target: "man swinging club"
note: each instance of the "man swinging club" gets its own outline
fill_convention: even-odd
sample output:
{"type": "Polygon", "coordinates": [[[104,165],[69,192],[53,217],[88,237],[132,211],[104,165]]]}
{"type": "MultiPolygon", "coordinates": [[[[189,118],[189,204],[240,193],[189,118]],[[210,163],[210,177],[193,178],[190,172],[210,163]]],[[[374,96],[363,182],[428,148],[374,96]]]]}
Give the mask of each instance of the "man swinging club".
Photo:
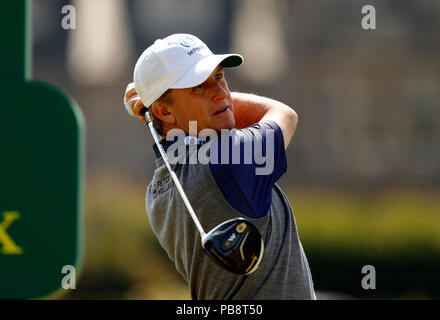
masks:
{"type": "Polygon", "coordinates": [[[144,113],[148,107],[146,116],[160,136],[160,145],[169,156],[182,145],[186,152],[179,154],[169,168],[163,158],[157,145],[153,144],[157,168],[147,190],[146,205],[149,221],[156,236],[178,271],[188,283],[193,299],[316,299],[308,262],[299,238],[293,211],[287,198],[276,182],[287,170],[286,150],[295,131],[298,119],[296,112],[281,102],[251,94],[230,92],[224,74],[224,69],[240,66],[244,59],[238,54],[215,55],[198,37],[187,34],[175,34],[155,41],[138,59],[134,72],[134,84],[129,84],[124,96],[124,104],[129,114],[144,120],[144,113]],[[246,159],[243,150],[257,150],[259,146],[272,152],[262,155],[274,162],[269,170],[258,173],[263,165],[254,156],[246,159]],[[261,246],[264,250],[264,255],[255,254],[246,264],[248,270],[228,271],[228,264],[239,266],[238,260],[245,261],[252,248],[258,248],[256,233],[261,235],[261,246]],[[225,239],[208,253],[204,242],[200,240],[202,225],[205,230],[222,231],[204,234],[225,239]],[[189,161],[201,148],[208,148],[209,162],[189,161]],[[237,221],[241,219],[245,224],[235,224],[227,231],[221,227],[226,221],[237,221]],[[196,133],[191,125],[194,120],[197,126],[196,133]],[[234,247],[234,257],[227,256],[234,247]],[[225,140],[222,136],[226,131],[228,135],[225,140]],[[235,151],[240,150],[241,154],[237,157],[235,151]]]}

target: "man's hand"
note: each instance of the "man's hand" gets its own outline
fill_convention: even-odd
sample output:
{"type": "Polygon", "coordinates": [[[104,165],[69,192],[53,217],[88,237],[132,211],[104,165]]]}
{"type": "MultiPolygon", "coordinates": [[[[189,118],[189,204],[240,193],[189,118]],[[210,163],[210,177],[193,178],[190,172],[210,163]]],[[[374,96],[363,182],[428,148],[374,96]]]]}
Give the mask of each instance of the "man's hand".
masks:
{"type": "Polygon", "coordinates": [[[128,113],[132,116],[138,116],[140,120],[140,121],[144,121],[144,117],[141,114],[141,110],[145,107],[139,96],[137,94],[136,89],[134,85],[134,83],[129,83],[127,86],[124,96],[124,105],[128,113]]]}

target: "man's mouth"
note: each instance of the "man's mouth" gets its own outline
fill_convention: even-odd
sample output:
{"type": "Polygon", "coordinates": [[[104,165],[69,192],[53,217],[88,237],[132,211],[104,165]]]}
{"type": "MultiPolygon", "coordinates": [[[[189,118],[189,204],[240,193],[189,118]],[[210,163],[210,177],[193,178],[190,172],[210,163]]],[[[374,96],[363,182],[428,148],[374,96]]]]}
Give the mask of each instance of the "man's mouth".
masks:
{"type": "Polygon", "coordinates": [[[229,108],[227,106],[225,107],[224,108],[219,110],[220,111],[215,112],[214,115],[217,115],[227,110],[229,108]]]}

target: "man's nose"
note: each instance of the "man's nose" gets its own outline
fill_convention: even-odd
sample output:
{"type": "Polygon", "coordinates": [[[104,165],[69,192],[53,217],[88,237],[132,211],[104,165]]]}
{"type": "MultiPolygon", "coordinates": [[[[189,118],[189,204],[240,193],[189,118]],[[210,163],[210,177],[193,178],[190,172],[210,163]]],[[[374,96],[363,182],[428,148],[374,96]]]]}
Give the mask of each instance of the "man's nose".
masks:
{"type": "Polygon", "coordinates": [[[209,85],[211,92],[212,96],[211,97],[213,101],[216,101],[225,99],[227,96],[227,91],[226,87],[222,86],[222,85],[220,82],[213,80],[211,81],[210,81],[209,85]]]}

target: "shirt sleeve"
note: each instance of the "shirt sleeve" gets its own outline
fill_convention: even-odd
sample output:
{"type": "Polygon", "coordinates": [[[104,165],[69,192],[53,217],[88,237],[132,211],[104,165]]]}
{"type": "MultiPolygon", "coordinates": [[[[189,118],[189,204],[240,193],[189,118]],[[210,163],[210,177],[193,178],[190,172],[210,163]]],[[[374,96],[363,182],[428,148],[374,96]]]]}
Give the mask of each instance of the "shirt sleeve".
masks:
{"type": "Polygon", "coordinates": [[[271,204],[272,188],[276,181],[286,172],[287,164],[282,131],[274,121],[267,120],[244,129],[234,130],[228,135],[221,135],[215,142],[217,149],[210,155],[210,168],[214,178],[222,194],[232,207],[244,215],[253,218],[262,218],[268,213],[271,204]]]}

